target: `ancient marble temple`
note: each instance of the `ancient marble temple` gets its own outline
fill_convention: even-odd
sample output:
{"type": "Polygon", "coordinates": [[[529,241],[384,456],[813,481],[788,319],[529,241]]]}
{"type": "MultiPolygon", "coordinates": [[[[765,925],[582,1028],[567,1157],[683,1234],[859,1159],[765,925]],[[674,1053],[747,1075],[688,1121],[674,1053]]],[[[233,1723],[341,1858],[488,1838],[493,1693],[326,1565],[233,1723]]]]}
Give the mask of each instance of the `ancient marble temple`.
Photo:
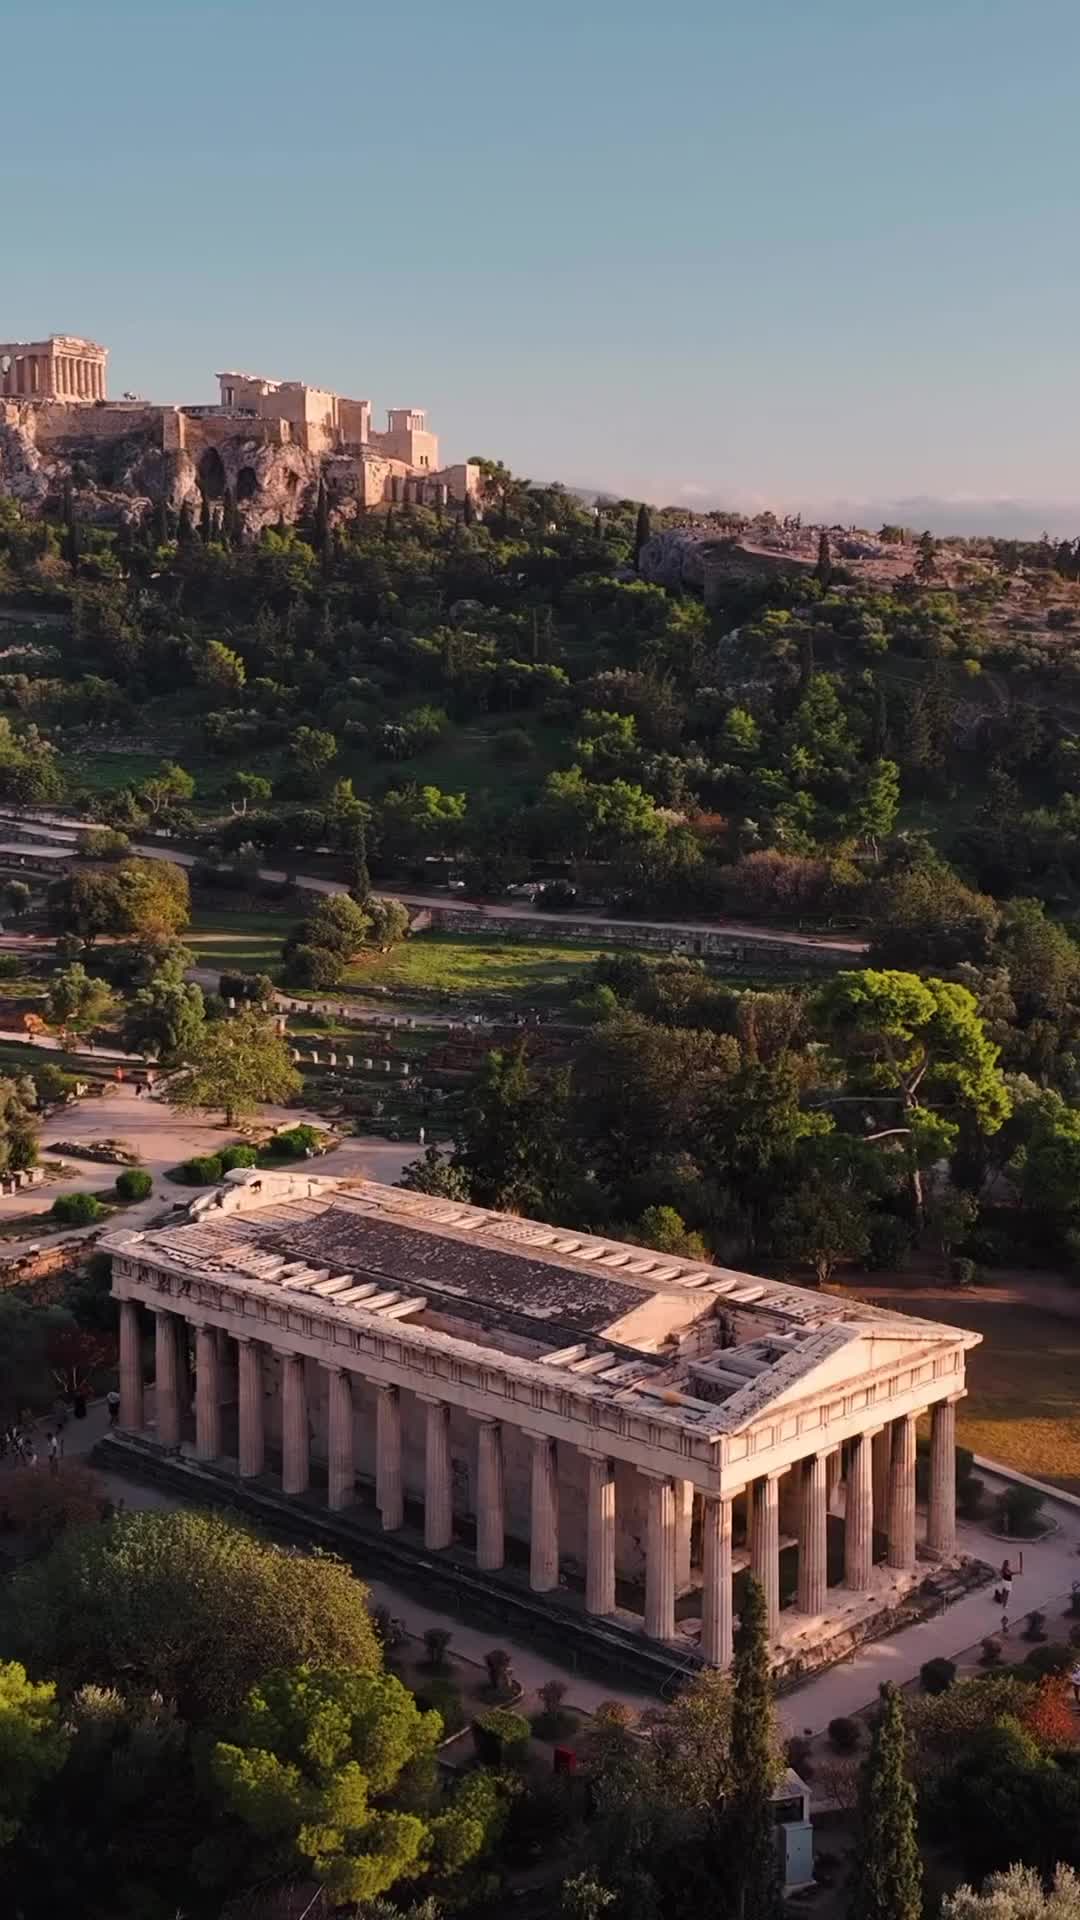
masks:
{"type": "Polygon", "coordinates": [[[203,1461],[229,1459],[235,1473],[340,1510],[373,1497],[383,1530],[422,1525],[424,1550],[467,1549],[493,1582],[503,1577],[508,1539],[527,1545],[529,1584],[538,1594],[564,1587],[595,1617],[614,1616],[661,1642],[690,1631],[700,1658],[719,1667],[731,1660],[735,1579],[748,1566],[764,1586],[775,1642],[878,1611],[917,1582],[917,1556],[947,1559],[955,1553],[955,1411],[974,1334],[739,1272],[373,1183],[241,1170],[194,1203],[181,1224],[108,1235],[120,1312],[122,1424],[170,1449],[185,1446],[193,1397],[192,1453],[203,1461]],[[929,1449],[926,1520],[916,1506],[917,1422],[925,1415],[929,1449]],[[154,1313],[155,1383],[146,1390],[140,1305],[154,1313]]]}

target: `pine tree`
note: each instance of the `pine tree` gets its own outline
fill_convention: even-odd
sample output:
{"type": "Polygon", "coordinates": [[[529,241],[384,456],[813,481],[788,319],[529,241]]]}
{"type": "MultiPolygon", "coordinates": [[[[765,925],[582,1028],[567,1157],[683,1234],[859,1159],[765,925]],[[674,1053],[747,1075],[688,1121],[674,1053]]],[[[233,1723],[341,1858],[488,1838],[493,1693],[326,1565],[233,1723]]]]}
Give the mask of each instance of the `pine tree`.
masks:
{"type": "Polygon", "coordinates": [[[472,492],[466,491],[463,502],[463,522],[465,526],[473,526],[475,518],[475,507],[472,492]]]}
{"type": "Polygon", "coordinates": [[[733,1787],[723,1814],[724,1852],[734,1884],[732,1912],[736,1920],[777,1920],[781,1912],[780,1874],[772,1797],[779,1773],[769,1666],[767,1608],[761,1583],[750,1577],[747,1582],[735,1645],[730,1753],[733,1787]]]}
{"type": "Polygon", "coordinates": [[[814,572],[816,578],[826,590],[831,582],[833,570],[831,548],[828,530],[822,526],[819,536],[817,560],[814,572]]]}
{"type": "Polygon", "coordinates": [[[213,533],[212,514],[207,496],[204,492],[201,496],[201,503],[199,523],[199,534],[204,547],[210,543],[213,533]]]}
{"type": "Polygon", "coordinates": [[[636,524],[634,544],[634,563],[635,569],[639,569],[642,549],[651,536],[651,516],[647,504],[643,502],[639,505],[636,524]]]}
{"type": "Polygon", "coordinates": [[[922,1909],[922,1867],[917,1843],[915,1790],[907,1770],[907,1738],[900,1695],[891,1683],[882,1689],[882,1705],[873,1729],[870,1749],[863,1768],[860,1791],[860,1830],[849,1911],[850,1920],[920,1920],[922,1909]]]}

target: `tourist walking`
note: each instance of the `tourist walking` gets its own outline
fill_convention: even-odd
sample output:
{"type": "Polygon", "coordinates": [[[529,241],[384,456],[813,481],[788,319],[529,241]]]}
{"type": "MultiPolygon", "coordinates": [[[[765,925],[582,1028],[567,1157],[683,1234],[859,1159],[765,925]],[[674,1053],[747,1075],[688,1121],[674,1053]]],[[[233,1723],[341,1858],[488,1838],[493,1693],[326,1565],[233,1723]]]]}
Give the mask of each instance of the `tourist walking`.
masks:
{"type": "Polygon", "coordinates": [[[61,1441],[56,1431],[50,1431],[48,1436],[47,1447],[49,1469],[52,1474],[58,1473],[61,1450],[61,1441]]]}
{"type": "Polygon", "coordinates": [[[110,1429],[117,1426],[120,1407],[120,1395],[114,1387],[106,1396],[110,1429]]]}

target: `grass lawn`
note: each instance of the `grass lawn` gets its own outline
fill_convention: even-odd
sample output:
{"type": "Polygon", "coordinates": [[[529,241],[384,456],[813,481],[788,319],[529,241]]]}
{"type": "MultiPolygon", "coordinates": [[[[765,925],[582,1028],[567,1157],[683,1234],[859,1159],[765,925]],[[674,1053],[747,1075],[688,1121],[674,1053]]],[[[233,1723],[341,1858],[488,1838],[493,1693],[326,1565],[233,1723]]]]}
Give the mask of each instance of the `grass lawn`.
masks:
{"type": "Polygon", "coordinates": [[[936,1289],[931,1298],[925,1289],[905,1302],[903,1288],[891,1288],[885,1293],[867,1289],[864,1297],[893,1309],[905,1310],[982,1333],[983,1343],[967,1356],[968,1395],[957,1407],[958,1439],[962,1445],[1080,1495],[1080,1292],[1074,1318],[1023,1297],[1024,1280],[1015,1286],[964,1291],[936,1289]]]}
{"type": "Polygon", "coordinates": [[[351,967],[345,983],[355,991],[374,986],[395,990],[521,1002],[526,1005],[563,1003],[584,988],[584,970],[610,948],[576,943],[572,945],[424,932],[384,954],[376,952],[351,967]]]}
{"type": "Polygon", "coordinates": [[[254,972],[271,971],[279,965],[282,941],[296,923],[297,915],[252,912],[234,912],[207,905],[194,908],[191,926],[182,938],[191,949],[195,964],[222,970],[254,972]]]}

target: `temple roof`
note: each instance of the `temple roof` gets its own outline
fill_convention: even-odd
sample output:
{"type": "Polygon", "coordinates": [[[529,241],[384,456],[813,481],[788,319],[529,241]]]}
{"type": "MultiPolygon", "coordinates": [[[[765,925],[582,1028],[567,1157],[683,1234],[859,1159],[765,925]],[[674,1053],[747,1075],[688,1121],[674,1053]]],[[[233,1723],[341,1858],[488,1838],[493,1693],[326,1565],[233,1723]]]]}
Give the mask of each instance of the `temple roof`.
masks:
{"type": "Polygon", "coordinates": [[[260,1293],[284,1291],[320,1315],[370,1324],[377,1316],[455,1347],[460,1341],[516,1368],[540,1366],[578,1389],[654,1401],[667,1417],[719,1433],[751,1424],[763,1410],[892,1366],[930,1348],[976,1345],[976,1335],[846,1298],[373,1182],[244,1171],[193,1203],[186,1221],[141,1233],[114,1232],[105,1244],[142,1261],[260,1293]]]}

